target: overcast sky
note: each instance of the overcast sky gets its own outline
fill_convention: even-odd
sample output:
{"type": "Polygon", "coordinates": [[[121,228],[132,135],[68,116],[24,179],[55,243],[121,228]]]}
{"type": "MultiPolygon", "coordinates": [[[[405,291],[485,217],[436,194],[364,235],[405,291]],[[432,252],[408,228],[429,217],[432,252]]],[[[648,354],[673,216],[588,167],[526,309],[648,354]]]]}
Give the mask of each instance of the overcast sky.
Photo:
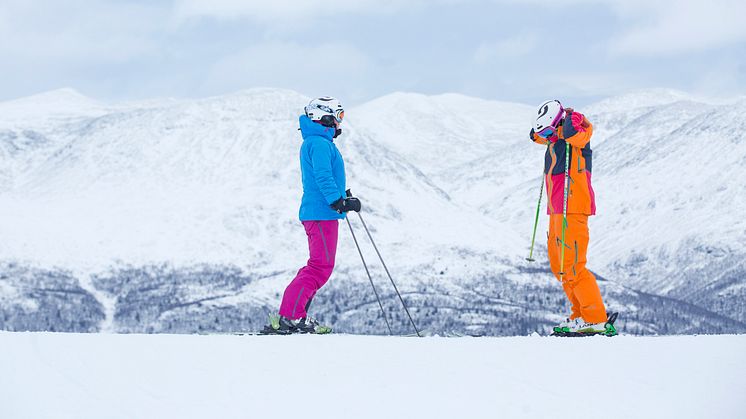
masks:
{"type": "Polygon", "coordinates": [[[648,87],[667,87],[707,96],[733,96],[746,94],[746,1],[740,0],[521,0],[261,0],[180,0],[168,1],[0,0],[0,101],[69,86],[86,95],[106,101],[164,96],[203,97],[254,87],[286,87],[310,96],[335,95],[351,106],[397,90],[430,94],[456,92],[485,98],[534,104],[546,98],[561,98],[584,105],[599,98],[648,87]]]}

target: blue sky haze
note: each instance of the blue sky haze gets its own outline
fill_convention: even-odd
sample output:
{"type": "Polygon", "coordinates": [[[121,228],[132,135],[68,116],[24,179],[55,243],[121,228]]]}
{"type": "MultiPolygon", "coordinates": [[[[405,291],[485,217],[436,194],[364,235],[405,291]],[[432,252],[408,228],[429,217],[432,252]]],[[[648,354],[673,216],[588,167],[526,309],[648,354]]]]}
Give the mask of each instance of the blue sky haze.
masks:
{"type": "Polygon", "coordinates": [[[0,55],[3,61],[0,82],[0,101],[69,86],[100,100],[138,99],[157,96],[204,97],[254,87],[288,87],[310,96],[332,94],[351,106],[397,90],[430,94],[456,92],[484,98],[533,104],[552,96],[583,104],[611,95],[649,87],[667,87],[707,96],[733,96],[746,94],[746,2],[731,0],[690,1],[596,0],[389,0],[327,1],[180,0],[168,1],[4,0],[0,5],[0,55]]]}

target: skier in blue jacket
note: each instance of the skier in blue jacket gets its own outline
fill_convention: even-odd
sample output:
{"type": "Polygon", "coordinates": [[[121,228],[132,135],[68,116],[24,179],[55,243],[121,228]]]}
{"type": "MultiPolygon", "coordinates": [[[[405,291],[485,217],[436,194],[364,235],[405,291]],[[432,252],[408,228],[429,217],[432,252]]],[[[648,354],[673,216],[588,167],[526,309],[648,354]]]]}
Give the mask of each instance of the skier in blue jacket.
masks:
{"type": "Polygon", "coordinates": [[[299,121],[303,141],[300,151],[300,158],[303,192],[299,216],[307,234],[310,257],[305,267],[301,268],[285,290],[278,314],[270,314],[270,325],[264,330],[269,333],[331,333],[331,328],[320,324],[306,313],[311,301],[318,290],[327,282],[334,268],[338,233],[338,220],[345,218],[347,211],[359,211],[361,207],[360,200],[345,196],[345,170],[342,156],[333,141],[341,134],[340,125],[344,117],[344,110],[339,101],[331,97],[323,97],[312,100],[305,108],[305,114],[300,116],[299,121]]]}

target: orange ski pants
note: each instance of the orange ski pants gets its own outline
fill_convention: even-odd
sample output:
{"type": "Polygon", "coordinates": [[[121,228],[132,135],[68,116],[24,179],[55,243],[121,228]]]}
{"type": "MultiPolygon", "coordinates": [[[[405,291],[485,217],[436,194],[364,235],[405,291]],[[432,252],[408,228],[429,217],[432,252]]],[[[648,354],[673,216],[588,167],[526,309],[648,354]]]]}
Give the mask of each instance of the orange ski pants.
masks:
{"type": "Polygon", "coordinates": [[[567,214],[567,227],[565,233],[564,274],[560,280],[560,265],[561,255],[563,214],[551,214],[548,241],[548,251],[551,269],[557,279],[561,281],[565,292],[571,304],[571,319],[582,317],[585,321],[593,323],[605,322],[607,318],[605,307],[602,298],[595,276],[586,268],[587,256],[587,250],[589,241],[588,216],[583,214],[567,214]]]}

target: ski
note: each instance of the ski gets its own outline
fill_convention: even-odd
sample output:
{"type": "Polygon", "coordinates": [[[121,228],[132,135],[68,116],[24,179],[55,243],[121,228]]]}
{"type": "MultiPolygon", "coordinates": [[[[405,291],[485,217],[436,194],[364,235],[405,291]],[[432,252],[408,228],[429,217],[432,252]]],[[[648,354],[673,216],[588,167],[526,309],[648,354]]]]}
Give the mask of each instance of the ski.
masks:
{"type": "Polygon", "coordinates": [[[287,335],[291,335],[320,334],[318,335],[325,334],[331,334],[331,332],[327,333],[319,333],[307,331],[299,330],[291,330],[275,329],[270,326],[265,326],[262,330],[255,334],[262,335],[280,335],[284,336],[287,335]]]}
{"type": "MultiPolygon", "coordinates": [[[[236,332],[232,333],[226,333],[227,335],[240,336],[267,336],[276,335],[280,336],[297,335],[317,334],[319,333],[297,332],[278,332],[274,330],[267,330],[266,328],[259,331],[236,332]]],[[[210,335],[209,333],[204,335],[210,335]]]]}

